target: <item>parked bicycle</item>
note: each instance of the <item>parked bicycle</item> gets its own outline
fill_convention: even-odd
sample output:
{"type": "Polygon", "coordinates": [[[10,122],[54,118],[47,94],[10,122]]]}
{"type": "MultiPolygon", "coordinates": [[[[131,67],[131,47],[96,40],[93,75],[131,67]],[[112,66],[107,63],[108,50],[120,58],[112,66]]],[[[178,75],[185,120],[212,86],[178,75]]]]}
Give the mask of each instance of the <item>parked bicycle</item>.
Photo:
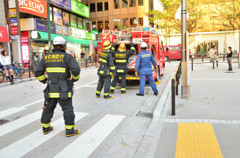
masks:
{"type": "MultiPolygon", "coordinates": [[[[20,63],[14,62],[15,63],[11,64],[12,68],[14,75],[13,73],[14,79],[23,79],[23,75],[25,72],[25,68],[24,70],[20,63]]],[[[4,71],[0,70],[0,82],[1,84],[4,80],[5,78],[7,81],[7,77],[4,71]]],[[[9,78],[11,74],[9,70],[9,78]]]]}

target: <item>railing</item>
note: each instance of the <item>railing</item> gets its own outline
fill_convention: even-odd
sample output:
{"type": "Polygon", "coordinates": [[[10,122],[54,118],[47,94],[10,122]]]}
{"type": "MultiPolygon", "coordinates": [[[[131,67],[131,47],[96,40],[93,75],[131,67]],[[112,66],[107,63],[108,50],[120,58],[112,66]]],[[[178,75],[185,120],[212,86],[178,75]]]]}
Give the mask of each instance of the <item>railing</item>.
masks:
{"type": "Polygon", "coordinates": [[[175,96],[178,95],[178,87],[180,82],[181,74],[181,63],[180,61],[177,69],[171,81],[172,97],[172,115],[175,115],[175,105],[176,101],[175,96]]]}

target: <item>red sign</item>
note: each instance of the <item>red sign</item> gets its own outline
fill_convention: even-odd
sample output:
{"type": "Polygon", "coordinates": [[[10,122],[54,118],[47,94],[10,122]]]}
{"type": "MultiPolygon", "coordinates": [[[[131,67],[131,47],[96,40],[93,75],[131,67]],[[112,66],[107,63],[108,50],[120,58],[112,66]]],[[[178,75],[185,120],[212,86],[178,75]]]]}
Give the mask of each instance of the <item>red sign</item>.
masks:
{"type": "Polygon", "coordinates": [[[20,13],[21,12],[23,12],[31,14],[45,18],[47,18],[47,1],[45,0],[18,0],[19,6],[20,13]]]}
{"type": "Polygon", "coordinates": [[[29,63],[30,61],[29,46],[29,39],[28,35],[29,37],[28,31],[22,31],[21,40],[22,55],[22,63],[29,63]]]}
{"type": "Polygon", "coordinates": [[[7,33],[7,28],[3,27],[0,27],[0,42],[9,42],[8,31],[7,33]]]}
{"type": "Polygon", "coordinates": [[[10,32],[11,30],[11,35],[17,35],[18,33],[18,27],[17,26],[13,26],[12,28],[11,26],[10,32]]]}

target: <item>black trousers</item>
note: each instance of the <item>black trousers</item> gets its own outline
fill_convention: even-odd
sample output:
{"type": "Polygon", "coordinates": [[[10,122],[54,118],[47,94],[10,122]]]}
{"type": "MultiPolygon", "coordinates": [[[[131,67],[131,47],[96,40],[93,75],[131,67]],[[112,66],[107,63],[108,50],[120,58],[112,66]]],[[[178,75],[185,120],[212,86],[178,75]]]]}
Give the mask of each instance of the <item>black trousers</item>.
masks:
{"type": "Polygon", "coordinates": [[[117,73],[114,77],[113,81],[112,82],[111,87],[114,87],[115,88],[117,83],[119,79],[120,76],[121,78],[121,90],[126,91],[125,87],[126,89],[126,73],[117,73]]]}
{"type": "Polygon", "coordinates": [[[101,91],[104,86],[104,96],[108,96],[109,94],[111,82],[111,76],[110,75],[106,76],[103,76],[99,75],[99,78],[97,88],[97,92],[101,92],[101,91]]]}
{"type": "Polygon", "coordinates": [[[59,103],[61,107],[64,114],[65,125],[75,125],[74,119],[75,121],[75,115],[73,109],[72,102],[72,98],[70,98],[66,100],[54,99],[49,99],[47,100],[47,104],[44,109],[42,114],[41,123],[47,124],[50,123],[53,116],[54,110],[56,107],[57,103],[59,103]]]}

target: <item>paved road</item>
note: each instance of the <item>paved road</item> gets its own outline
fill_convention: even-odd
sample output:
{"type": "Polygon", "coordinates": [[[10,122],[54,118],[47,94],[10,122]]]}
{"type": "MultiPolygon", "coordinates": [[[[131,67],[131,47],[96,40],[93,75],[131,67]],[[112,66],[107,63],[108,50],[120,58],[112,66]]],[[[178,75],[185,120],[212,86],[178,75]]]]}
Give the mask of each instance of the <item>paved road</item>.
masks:
{"type": "Polygon", "coordinates": [[[97,82],[96,68],[89,69],[81,71],[80,81],[75,84],[75,93],[73,99],[74,108],[76,117],[76,127],[81,129],[81,134],[75,137],[65,138],[63,115],[59,105],[56,109],[51,123],[55,127],[54,131],[44,136],[42,133],[40,121],[43,103],[43,90],[45,86],[36,80],[21,82],[11,86],[6,85],[4,86],[0,85],[0,143],[0,157],[42,157],[46,158],[55,157],[94,157],[92,158],[101,157],[134,157],[137,150],[148,127],[152,120],[151,115],[172,73],[176,68],[177,62],[167,69],[165,75],[161,78],[161,82],[158,86],[160,93],[158,97],[154,96],[152,91],[147,84],[144,97],[139,97],[135,95],[138,91],[138,82],[130,82],[127,88],[127,94],[121,95],[118,88],[113,100],[105,100],[102,98],[96,98],[95,94],[97,82]]]}

